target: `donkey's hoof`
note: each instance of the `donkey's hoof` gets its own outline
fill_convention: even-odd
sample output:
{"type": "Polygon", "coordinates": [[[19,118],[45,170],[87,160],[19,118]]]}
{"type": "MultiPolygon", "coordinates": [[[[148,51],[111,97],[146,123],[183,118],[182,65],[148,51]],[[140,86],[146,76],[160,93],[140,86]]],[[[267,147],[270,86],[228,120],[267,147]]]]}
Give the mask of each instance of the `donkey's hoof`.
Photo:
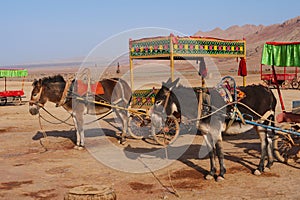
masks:
{"type": "Polygon", "coordinates": [[[211,180],[214,179],[214,176],[213,176],[209,174],[205,176],[206,181],[207,180],[211,180]]]}
{"type": "Polygon", "coordinates": [[[84,146],[80,146],[79,145],[78,150],[84,150],[86,148],[84,146]]]}
{"type": "Polygon", "coordinates": [[[271,172],[271,169],[267,167],[264,169],[264,172],[271,172]]]}
{"type": "Polygon", "coordinates": [[[261,173],[257,168],[254,172],[254,175],[258,176],[262,174],[261,173]]]}
{"type": "Polygon", "coordinates": [[[218,182],[224,181],[225,180],[224,177],[220,176],[218,176],[216,180],[218,182]]]}
{"type": "Polygon", "coordinates": [[[78,145],[74,146],[74,149],[79,150],[83,150],[84,148],[84,146],[76,146],[78,145]]]}
{"type": "Polygon", "coordinates": [[[126,140],[119,140],[118,143],[122,145],[124,145],[126,142],[126,140]]]}

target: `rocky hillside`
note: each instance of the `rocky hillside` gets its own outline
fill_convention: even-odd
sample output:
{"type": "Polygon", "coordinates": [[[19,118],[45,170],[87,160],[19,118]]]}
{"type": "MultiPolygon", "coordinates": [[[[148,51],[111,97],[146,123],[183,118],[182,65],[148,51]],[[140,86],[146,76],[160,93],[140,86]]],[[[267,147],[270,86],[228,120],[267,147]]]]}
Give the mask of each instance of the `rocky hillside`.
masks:
{"type": "MultiPolygon", "coordinates": [[[[232,26],[225,30],[219,28],[215,28],[214,30],[206,32],[199,31],[194,35],[205,37],[205,36],[221,38],[228,39],[240,39],[245,38],[247,42],[247,62],[248,70],[258,70],[260,65],[261,55],[263,44],[267,41],[300,41],[300,16],[288,20],[280,24],[274,24],[269,26],[257,25],[259,26],[253,25],[248,24],[243,26],[232,26]]],[[[229,63],[225,61],[218,58],[218,66],[222,66],[226,67],[229,63]]]]}

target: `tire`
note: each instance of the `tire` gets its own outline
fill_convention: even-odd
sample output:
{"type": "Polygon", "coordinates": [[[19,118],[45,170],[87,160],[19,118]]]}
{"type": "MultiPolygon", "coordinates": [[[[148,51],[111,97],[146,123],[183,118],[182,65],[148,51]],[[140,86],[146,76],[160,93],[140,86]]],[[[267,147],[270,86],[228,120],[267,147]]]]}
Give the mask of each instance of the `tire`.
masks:
{"type": "Polygon", "coordinates": [[[291,84],[293,89],[298,89],[299,85],[299,82],[296,80],[292,80],[291,84]]]}
{"type": "Polygon", "coordinates": [[[14,101],[15,105],[21,105],[22,103],[22,97],[20,96],[16,96],[18,97],[14,97],[14,101]]]}
{"type": "Polygon", "coordinates": [[[145,119],[147,118],[140,116],[142,115],[136,115],[134,114],[130,116],[128,123],[128,131],[131,137],[135,139],[142,139],[150,134],[151,126],[150,119],[145,119]]]}
{"type": "Polygon", "coordinates": [[[275,135],[273,142],[273,145],[274,149],[273,150],[275,158],[279,161],[284,163],[288,163],[293,159],[298,160],[297,155],[299,152],[299,136],[291,135],[290,135],[286,133],[282,133],[284,134],[279,134],[275,135]]]}
{"type": "Polygon", "coordinates": [[[110,187],[103,185],[82,185],[84,186],[80,186],[73,188],[71,188],[69,192],[64,196],[64,200],[80,200],[84,199],[95,200],[115,200],[117,199],[116,192],[110,187]]]}
{"type": "Polygon", "coordinates": [[[7,101],[7,98],[5,97],[0,97],[0,106],[2,106],[6,105],[7,101]]]}
{"type": "Polygon", "coordinates": [[[287,81],[282,82],[281,87],[284,89],[289,89],[290,87],[290,81],[289,81],[285,80],[287,81]]]}
{"type": "Polygon", "coordinates": [[[177,138],[180,130],[179,125],[177,118],[172,115],[170,116],[168,116],[166,122],[165,121],[166,126],[159,131],[159,132],[154,135],[153,134],[154,139],[157,143],[161,145],[166,146],[174,142],[177,138]]]}

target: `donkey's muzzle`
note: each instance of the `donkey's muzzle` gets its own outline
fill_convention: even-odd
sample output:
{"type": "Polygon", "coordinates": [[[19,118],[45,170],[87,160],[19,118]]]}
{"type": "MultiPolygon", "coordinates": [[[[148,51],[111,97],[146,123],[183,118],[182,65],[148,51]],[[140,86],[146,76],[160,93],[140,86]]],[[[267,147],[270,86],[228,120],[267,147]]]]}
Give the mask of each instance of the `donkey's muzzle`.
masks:
{"type": "Polygon", "coordinates": [[[39,107],[36,105],[31,105],[33,106],[29,106],[29,111],[31,115],[37,115],[39,112],[39,107]]]}

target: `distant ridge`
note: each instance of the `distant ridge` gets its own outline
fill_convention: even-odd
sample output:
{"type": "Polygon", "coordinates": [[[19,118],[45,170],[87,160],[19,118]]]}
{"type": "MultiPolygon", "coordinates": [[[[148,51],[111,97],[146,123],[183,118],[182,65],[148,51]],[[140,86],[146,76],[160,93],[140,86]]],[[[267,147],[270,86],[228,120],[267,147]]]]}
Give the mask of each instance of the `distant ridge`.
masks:
{"type": "MultiPolygon", "coordinates": [[[[219,29],[221,28],[216,28],[210,31],[206,32],[199,31],[194,34],[196,36],[209,37],[213,37],[227,39],[241,39],[245,38],[247,43],[247,63],[248,69],[253,69],[258,70],[261,58],[261,54],[262,48],[264,43],[268,41],[300,41],[300,16],[287,20],[280,24],[275,24],[267,26],[261,25],[255,26],[257,25],[252,25],[248,24],[241,26],[234,25],[230,27],[225,30],[219,29]]],[[[222,63],[225,65],[228,63],[222,63]]]]}

